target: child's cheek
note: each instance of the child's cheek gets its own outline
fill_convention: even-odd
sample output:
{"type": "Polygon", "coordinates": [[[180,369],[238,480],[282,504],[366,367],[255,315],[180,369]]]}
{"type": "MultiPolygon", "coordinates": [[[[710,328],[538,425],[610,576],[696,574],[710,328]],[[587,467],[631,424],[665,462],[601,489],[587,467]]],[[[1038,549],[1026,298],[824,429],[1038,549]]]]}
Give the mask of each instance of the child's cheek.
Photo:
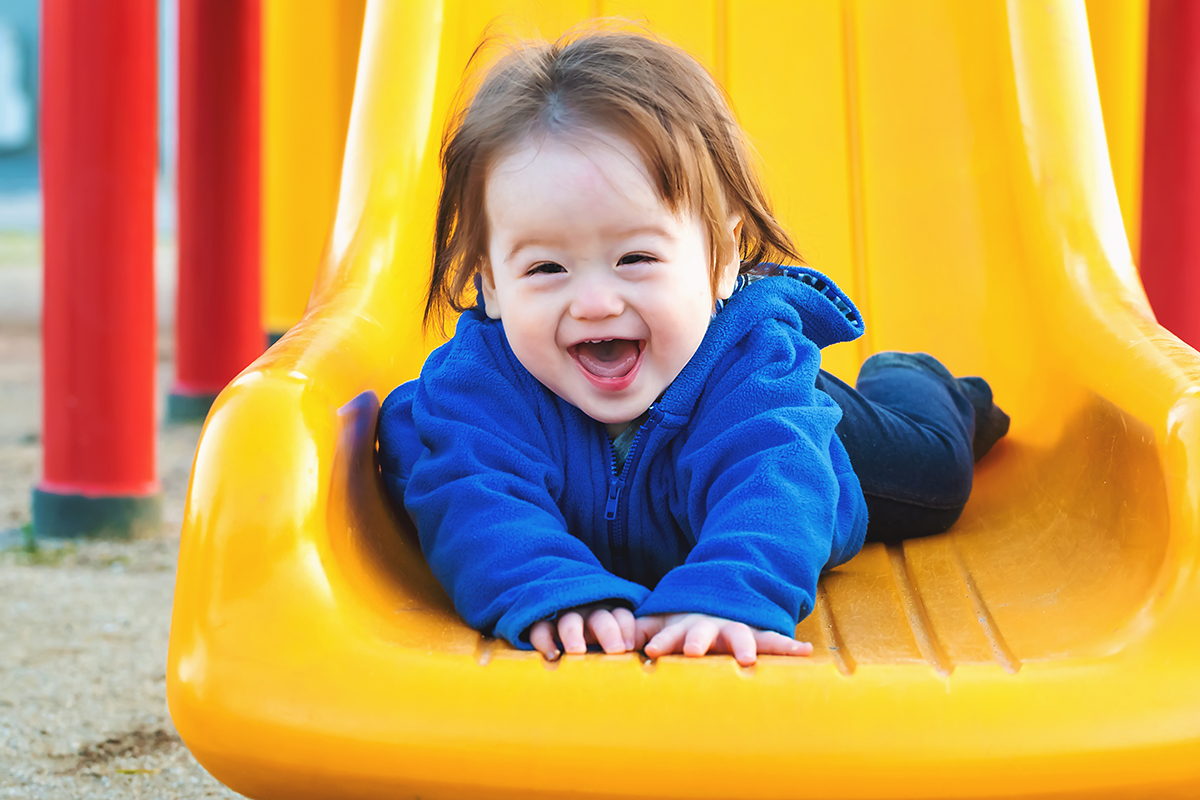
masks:
{"type": "Polygon", "coordinates": [[[518,358],[529,371],[544,382],[543,375],[548,370],[553,369],[559,359],[558,347],[554,335],[554,331],[538,324],[536,319],[524,314],[518,314],[512,325],[506,325],[509,337],[510,344],[518,358]]]}

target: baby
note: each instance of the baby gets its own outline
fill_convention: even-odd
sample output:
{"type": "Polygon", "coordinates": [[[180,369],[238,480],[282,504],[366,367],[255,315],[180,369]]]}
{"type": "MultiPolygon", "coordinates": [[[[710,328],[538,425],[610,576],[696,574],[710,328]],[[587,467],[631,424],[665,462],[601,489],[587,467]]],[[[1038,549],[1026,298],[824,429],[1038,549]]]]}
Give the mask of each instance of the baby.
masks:
{"type": "Polygon", "coordinates": [[[646,655],[728,653],[747,666],[760,654],[808,655],[812,646],[793,639],[796,622],[812,611],[820,572],[850,559],[870,538],[895,539],[944,531],[956,520],[970,492],[974,461],[1007,431],[1008,420],[980,378],[958,379],[925,354],[882,353],[866,361],[854,389],[820,370],[820,348],[862,335],[863,322],[852,302],[831,281],[805,266],[771,210],[740,130],[719,88],[699,64],[676,47],[634,34],[593,32],[512,52],[494,66],[446,134],[427,324],[449,307],[460,313],[454,337],[428,357],[419,378],[393,390],[380,412],[379,457],[388,492],[411,515],[430,566],[468,625],[551,659],[598,644],[607,654],[643,649],[646,655]],[[473,285],[475,303],[461,302],[473,285]]]}

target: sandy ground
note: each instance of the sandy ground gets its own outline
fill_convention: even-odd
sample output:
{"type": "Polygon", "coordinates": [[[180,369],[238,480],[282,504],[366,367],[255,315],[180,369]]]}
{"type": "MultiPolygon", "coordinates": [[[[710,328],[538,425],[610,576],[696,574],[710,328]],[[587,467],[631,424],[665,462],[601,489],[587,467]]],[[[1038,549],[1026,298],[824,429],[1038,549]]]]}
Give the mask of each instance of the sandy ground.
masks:
{"type": "MultiPolygon", "coordinates": [[[[0,798],[239,798],[204,771],[183,745],[170,720],[165,699],[165,666],[175,567],[186,486],[200,426],[159,426],[159,468],[164,491],[164,523],[158,537],[132,543],[28,541],[30,490],[40,475],[40,347],[34,306],[41,292],[36,239],[0,235],[0,608],[0,798]]],[[[167,332],[159,364],[161,402],[172,370],[167,332]]]]}

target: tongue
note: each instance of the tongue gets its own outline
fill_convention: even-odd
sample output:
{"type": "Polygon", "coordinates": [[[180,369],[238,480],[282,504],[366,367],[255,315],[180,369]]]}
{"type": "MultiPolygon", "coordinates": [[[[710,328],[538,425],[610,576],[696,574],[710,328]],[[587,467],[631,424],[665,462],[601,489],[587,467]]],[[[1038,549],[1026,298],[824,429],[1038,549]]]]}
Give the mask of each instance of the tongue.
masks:
{"type": "Polygon", "coordinates": [[[639,352],[638,344],[635,340],[616,339],[609,341],[594,343],[581,343],[574,348],[577,361],[590,373],[601,378],[615,378],[627,375],[636,362],[639,352]]]}

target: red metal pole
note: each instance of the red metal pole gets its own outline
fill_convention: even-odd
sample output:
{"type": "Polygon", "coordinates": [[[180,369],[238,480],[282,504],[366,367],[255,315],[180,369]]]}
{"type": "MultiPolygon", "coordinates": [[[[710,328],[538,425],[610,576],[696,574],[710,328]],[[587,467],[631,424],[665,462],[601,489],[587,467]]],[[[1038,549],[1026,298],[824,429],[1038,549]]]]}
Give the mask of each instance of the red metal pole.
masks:
{"type": "Polygon", "coordinates": [[[44,212],[43,391],[43,479],[33,491],[33,522],[37,535],[131,535],[157,531],[160,511],[155,456],[154,188],[156,164],[156,0],[43,0],[41,157],[44,212]]]}
{"type": "Polygon", "coordinates": [[[1152,0],[1149,5],[1142,227],[1140,269],[1144,285],[1159,322],[1193,347],[1200,347],[1200,3],[1195,0],[1152,0]]]}
{"type": "Polygon", "coordinates": [[[179,274],[176,325],[177,378],[168,399],[168,417],[173,420],[202,419],[218,392],[264,350],[261,302],[260,251],[260,4],[259,0],[180,0],[179,249],[179,274]]]}

